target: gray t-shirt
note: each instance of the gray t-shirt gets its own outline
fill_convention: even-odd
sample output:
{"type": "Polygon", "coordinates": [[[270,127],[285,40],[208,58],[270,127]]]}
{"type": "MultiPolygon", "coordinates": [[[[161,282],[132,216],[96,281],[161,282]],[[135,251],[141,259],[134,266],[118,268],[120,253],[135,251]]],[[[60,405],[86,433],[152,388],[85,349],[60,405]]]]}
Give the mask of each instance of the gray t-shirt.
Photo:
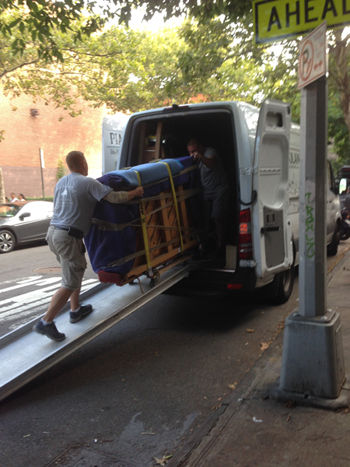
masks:
{"type": "Polygon", "coordinates": [[[209,147],[205,147],[203,153],[204,157],[212,157],[216,159],[216,164],[214,168],[207,167],[204,163],[200,162],[199,166],[201,179],[202,184],[204,189],[205,195],[215,193],[218,188],[225,187],[227,186],[227,177],[217,152],[214,148],[209,147]]]}
{"type": "Polygon", "coordinates": [[[98,181],[89,177],[86,177],[78,173],[72,172],[58,181],[55,188],[54,195],[54,212],[51,221],[51,225],[66,228],[73,227],[82,231],[86,237],[90,229],[92,217],[96,203],[112,191],[111,187],[102,184],[98,181]]]}

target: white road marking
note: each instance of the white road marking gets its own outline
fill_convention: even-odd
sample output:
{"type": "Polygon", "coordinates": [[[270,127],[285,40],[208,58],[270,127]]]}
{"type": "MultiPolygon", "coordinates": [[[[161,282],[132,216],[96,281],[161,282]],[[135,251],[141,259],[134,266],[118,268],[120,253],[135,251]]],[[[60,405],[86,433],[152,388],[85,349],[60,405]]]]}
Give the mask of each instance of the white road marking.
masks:
{"type": "Polygon", "coordinates": [[[41,279],[41,276],[36,276],[35,280],[33,280],[29,281],[29,280],[17,282],[17,284],[13,286],[2,289],[0,289],[0,293],[8,292],[14,290],[18,289],[22,287],[26,287],[32,285],[44,285],[52,283],[59,282],[61,279],[61,277],[54,277],[43,279],[41,279]]]}
{"type": "MultiPolygon", "coordinates": [[[[15,296],[0,302],[0,318],[2,322],[22,318],[27,315],[32,314],[38,309],[48,305],[54,292],[59,289],[57,281],[61,281],[60,277],[56,278],[48,278],[40,281],[40,285],[52,282],[56,282],[56,283],[40,289],[15,296]],[[49,279],[56,279],[54,281],[49,279]]],[[[86,290],[99,282],[97,279],[88,279],[82,281],[82,291],[86,290]]],[[[33,284],[38,286],[39,284],[33,284]]]]}
{"type": "Polygon", "coordinates": [[[29,281],[36,280],[42,277],[43,276],[35,275],[37,276],[32,276],[19,280],[18,279],[14,280],[10,280],[1,282],[0,285],[7,284],[16,283],[20,284],[20,283],[29,281]]]}

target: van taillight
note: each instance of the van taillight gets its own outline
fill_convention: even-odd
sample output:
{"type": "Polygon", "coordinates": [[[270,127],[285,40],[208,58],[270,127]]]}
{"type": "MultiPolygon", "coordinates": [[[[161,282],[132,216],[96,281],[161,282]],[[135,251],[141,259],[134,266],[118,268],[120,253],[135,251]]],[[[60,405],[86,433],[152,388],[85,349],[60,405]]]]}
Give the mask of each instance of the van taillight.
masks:
{"type": "Polygon", "coordinates": [[[238,255],[239,259],[253,259],[252,243],[251,224],[251,213],[250,209],[246,209],[241,211],[239,215],[239,242],[238,255]]]}

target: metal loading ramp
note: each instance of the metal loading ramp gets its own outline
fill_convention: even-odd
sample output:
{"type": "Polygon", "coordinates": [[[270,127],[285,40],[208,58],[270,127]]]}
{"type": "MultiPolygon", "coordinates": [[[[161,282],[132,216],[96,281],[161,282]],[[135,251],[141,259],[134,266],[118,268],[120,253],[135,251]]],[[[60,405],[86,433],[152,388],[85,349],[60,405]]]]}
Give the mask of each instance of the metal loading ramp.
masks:
{"type": "Polygon", "coordinates": [[[94,311],[85,319],[73,324],[69,322],[68,307],[55,319],[58,329],[66,334],[66,339],[60,342],[53,341],[44,336],[32,331],[33,326],[39,318],[33,320],[0,338],[0,400],[2,400],[93,339],[184,278],[188,275],[189,265],[171,269],[163,274],[159,283],[154,287],[150,289],[150,279],[144,276],[140,280],[143,292],[137,282],[132,285],[127,285],[120,287],[108,284],[100,284],[81,294],[81,301],[89,299],[94,311]]]}

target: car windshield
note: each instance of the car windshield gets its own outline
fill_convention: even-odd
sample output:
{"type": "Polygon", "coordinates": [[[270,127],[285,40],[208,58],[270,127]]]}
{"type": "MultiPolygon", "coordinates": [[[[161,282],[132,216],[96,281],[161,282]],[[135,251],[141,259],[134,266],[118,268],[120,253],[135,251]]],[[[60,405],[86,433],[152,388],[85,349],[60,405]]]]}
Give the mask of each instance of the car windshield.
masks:
{"type": "Polygon", "coordinates": [[[21,208],[21,206],[11,205],[0,205],[0,218],[6,218],[15,216],[19,211],[21,208]]]}

